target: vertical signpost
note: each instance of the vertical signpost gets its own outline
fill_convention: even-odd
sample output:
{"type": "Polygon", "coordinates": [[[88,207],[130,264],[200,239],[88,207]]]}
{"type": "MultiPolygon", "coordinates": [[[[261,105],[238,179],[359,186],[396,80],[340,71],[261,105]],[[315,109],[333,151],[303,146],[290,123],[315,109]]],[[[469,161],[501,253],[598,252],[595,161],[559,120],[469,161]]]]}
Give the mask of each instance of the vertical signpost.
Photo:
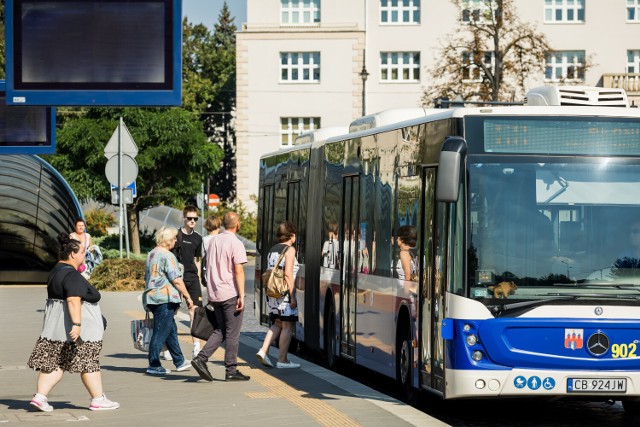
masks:
{"type": "MultiPolygon", "coordinates": [[[[124,123],[121,117],[119,124],[112,135],[104,150],[104,155],[108,160],[105,169],[106,177],[112,185],[118,188],[112,191],[112,204],[116,198],[119,209],[120,251],[120,256],[122,259],[123,233],[123,226],[126,239],[126,246],[127,258],[130,258],[129,249],[129,243],[128,228],[126,218],[126,206],[127,202],[125,192],[130,192],[129,186],[135,181],[138,171],[137,163],[134,159],[138,153],[138,149],[128,129],[124,123]]],[[[128,203],[132,203],[132,198],[128,198],[128,203]]]]}

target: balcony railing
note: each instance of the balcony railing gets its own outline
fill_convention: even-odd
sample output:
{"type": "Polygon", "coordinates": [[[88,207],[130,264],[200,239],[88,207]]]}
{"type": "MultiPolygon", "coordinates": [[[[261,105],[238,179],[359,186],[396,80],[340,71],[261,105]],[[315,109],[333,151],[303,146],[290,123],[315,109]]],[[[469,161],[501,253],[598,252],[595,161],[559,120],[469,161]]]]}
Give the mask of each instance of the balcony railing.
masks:
{"type": "Polygon", "coordinates": [[[603,87],[608,88],[620,88],[625,90],[628,95],[636,95],[640,94],[640,73],[622,73],[616,74],[610,73],[612,74],[603,74],[603,87]]]}
{"type": "Polygon", "coordinates": [[[602,78],[603,88],[618,88],[626,90],[629,105],[636,107],[640,105],[640,73],[611,73],[607,74],[603,74],[602,78]]]}

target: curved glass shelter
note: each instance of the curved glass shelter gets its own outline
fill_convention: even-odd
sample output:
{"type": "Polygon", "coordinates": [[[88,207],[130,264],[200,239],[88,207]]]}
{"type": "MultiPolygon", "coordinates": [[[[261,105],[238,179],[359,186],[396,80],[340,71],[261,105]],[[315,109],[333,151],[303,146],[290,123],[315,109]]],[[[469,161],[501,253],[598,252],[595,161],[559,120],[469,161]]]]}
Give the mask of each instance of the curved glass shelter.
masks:
{"type": "Polygon", "coordinates": [[[83,217],[81,207],[73,191],[61,175],[49,164],[37,156],[25,155],[0,155],[0,282],[45,283],[50,270],[57,261],[58,250],[57,235],[62,232],[71,232],[76,218],[83,217]]]}

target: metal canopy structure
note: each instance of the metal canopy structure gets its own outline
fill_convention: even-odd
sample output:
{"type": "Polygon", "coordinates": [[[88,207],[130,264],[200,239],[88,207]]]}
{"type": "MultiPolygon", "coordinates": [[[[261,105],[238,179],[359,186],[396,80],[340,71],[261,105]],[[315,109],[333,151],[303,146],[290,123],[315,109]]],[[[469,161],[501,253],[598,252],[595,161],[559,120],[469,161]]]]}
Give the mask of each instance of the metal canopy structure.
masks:
{"type": "Polygon", "coordinates": [[[81,207],[73,191],[61,175],[49,164],[37,156],[25,155],[0,155],[0,282],[44,283],[50,270],[58,259],[58,248],[57,237],[59,233],[73,231],[75,219],[83,216],[81,207]]]}

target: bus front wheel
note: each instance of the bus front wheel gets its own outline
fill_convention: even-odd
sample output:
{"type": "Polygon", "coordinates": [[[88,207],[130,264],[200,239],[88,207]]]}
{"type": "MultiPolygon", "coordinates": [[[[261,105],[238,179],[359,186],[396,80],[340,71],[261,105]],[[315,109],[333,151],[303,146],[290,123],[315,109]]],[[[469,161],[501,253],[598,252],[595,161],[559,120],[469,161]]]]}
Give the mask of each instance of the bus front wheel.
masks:
{"type": "Polygon", "coordinates": [[[413,402],[415,395],[414,390],[411,383],[412,381],[412,343],[410,339],[404,339],[398,342],[397,357],[397,379],[400,385],[402,393],[409,403],[413,402]]]}

